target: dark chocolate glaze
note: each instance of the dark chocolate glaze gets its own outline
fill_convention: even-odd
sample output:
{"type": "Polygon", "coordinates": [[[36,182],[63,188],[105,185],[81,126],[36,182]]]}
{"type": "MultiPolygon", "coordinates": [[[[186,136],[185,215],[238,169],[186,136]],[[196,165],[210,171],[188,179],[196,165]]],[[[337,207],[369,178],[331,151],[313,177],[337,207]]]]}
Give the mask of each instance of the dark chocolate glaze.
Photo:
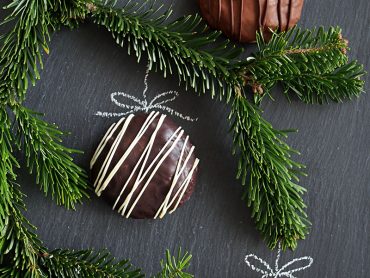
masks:
{"type": "Polygon", "coordinates": [[[269,39],[271,35],[270,29],[274,30],[285,31],[295,25],[300,18],[304,0],[198,0],[202,15],[211,27],[215,29],[220,30],[227,36],[240,42],[254,42],[256,39],[256,31],[261,28],[265,39],[269,39]]]}
{"type": "MultiPolygon", "coordinates": [[[[154,176],[133,210],[130,217],[135,218],[153,218],[163,202],[170,188],[172,181],[180,156],[182,148],[187,134],[183,134],[176,146],[163,162],[154,176]]],[[[112,179],[109,183],[106,189],[102,192],[102,196],[112,207],[116,200],[120,192],[133,170],[143,151],[147,145],[153,132],[157,125],[160,115],[158,115],[151,124],[112,179]]],[[[109,173],[117,163],[136,136],[149,114],[138,114],[133,117],[114,155],[108,170],[109,173]]],[[[152,161],[178,127],[167,115],[156,136],[152,150],[149,156],[147,166],[152,161]]],[[[109,140],[94,165],[91,173],[92,181],[95,181],[101,167],[116,137],[120,131],[124,122],[124,120],[109,140]]],[[[196,158],[194,151],[187,164],[174,189],[171,198],[175,194],[190,171],[196,158]]],[[[197,169],[195,169],[191,180],[187,189],[180,202],[179,206],[189,199],[194,190],[196,181],[197,169]]],[[[134,174],[128,185],[117,204],[116,209],[120,207],[131,190],[138,174],[134,174]]],[[[145,183],[146,178],[135,191],[128,207],[130,208],[145,183]]],[[[182,160],[184,161],[192,146],[188,139],[182,160]]],[[[176,202],[169,208],[173,208],[176,202]]]]}

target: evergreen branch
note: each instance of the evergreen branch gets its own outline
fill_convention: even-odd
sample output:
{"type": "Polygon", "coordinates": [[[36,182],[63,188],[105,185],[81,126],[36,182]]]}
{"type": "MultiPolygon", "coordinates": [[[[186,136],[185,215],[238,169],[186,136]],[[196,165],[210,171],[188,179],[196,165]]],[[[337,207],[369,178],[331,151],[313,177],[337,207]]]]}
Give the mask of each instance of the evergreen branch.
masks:
{"type": "Polygon", "coordinates": [[[58,277],[78,278],[83,277],[93,277],[100,278],[98,277],[114,278],[118,277],[131,278],[145,277],[141,273],[139,269],[134,269],[127,259],[125,260],[117,262],[107,251],[98,252],[94,252],[91,250],[73,251],[69,250],[55,250],[49,254],[45,254],[40,257],[40,264],[49,278],[58,277]]]}
{"type": "Polygon", "coordinates": [[[24,100],[26,91],[30,81],[33,86],[36,80],[40,78],[39,68],[43,69],[42,54],[42,49],[47,53],[49,53],[48,43],[50,39],[49,28],[51,25],[49,14],[47,11],[52,5],[49,0],[13,0],[9,5],[4,8],[10,10],[10,14],[1,22],[1,25],[7,24],[11,24],[13,27],[11,31],[0,37],[0,102],[7,103],[9,99],[17,97],[21,100],[24,100]]]}
{"type": "Polygon", "coordinates": [[[14,167],[18,167],[18,164],[12,153],[11,143],[13,139],[10,133],[10,125],[7,113],[4,107],[0,111],[0,149],[1,153],[0,174],[0,191],[1,195],[0,202],[0,277],[40,277],[43,275],[37,265],[37,254],[43,250],[41,243],[34,232],[35,228],[22,214],[22,210],[26,210],[23,201],[24,194],[20,192],[17,184],[15,184],[16,175],[14,172],[14,167]],[[6,266],[3,265],[6,261],[6,266]]]}
{"type": "Polygon", "coordinates": [[[280,240],[283,248],[296,248],[298,239],[304,239],[310,224],[304,211],[306,207],[301,196],[306,190],[295,183],[299,180],[298,175],[305,175],[301,171],[302,165],[293,161],[290,155],[297,152],[289,147],[281,138],[286,137],[287,133],[275,129],[261,117],[259,109],[251,104],[239,93],[233,102],[230,117],[233,135],[234,153],[238,152],[240,156],[237,176],[241,179],[244,186],[244,193],[243,198],[252,210],[252,216],[256,223],[257,228],[262,234],[270,248],[274,248],[280,240]],[[248,174],[250,179],[248,185],[245,185],[248,174]]]}
{"type": "Polygon", "coordinates": [[[60,137],[66,135],[53,124],[49,124],[40,118],[41,114],[36,113],[20,105],[14,105],[13,108],[17,124],[18,144],[23,148],[26,159],[27,166],[31,174],[35,171],[37,182],[46,196],[51,195],[58,205],[63,205],[69,208],[75,208],[75,204],[81,202],[81,198],[88,197],[86,175],[83,169],[76,165],[70,155],[74,153],[81,153],[79,151],[65,147],[61,143],[62,141],[60,137]]]}
{"type": "Polygon", "coordinates": [[[101,5],[99,1],[95,1],[91,16],[94,22],[105,27],[112,33],[113,37],[120,46],[127,45],[129,54],[133,51],[139,61],[145,53],[149,61],[149,68],[163,71],[165,77],[169,74],[177,74],[179,81],[184,83],[186,88],[190,87],[201,94],[210,91],[212,97],[222,98],[226,97],[227,101],[232,97],[234,86],[242,82],[242,78],[238,74],[239,65],[237,59],[243,50],[232,45],[226,40],[216,41],[222,33],[218,32],[207,32],[207,28],[199,15],[187,16],[169,23],[165,23],[172,11],[168,10],[161,14],[160,8],[156,7],[155,1],[150,1],[150,7],[145,7],[129,2],[122,8],[101,5]]]}
{"type": "MultiPolygon", "coordinates": [[[[41,115],[21,106],[29,81],[33,84],[39,77],[38,69],[42,67],[40,44],[48,54],[48,48],[46,43],[49,39],[48,27],[54,29],[62,24],[72,27],[76,26],[79,20],[83,19],[87,9],[83,1],[76,1],[72,4],[57,1],[60,6],[54,6],[53,19],[47,11],[49,2],[44,1],[41,6],[35,1],[15,1],[6,7],[14,10],[2,23],[15,22],[14,27],[10,32],[0,38],[0,48],[2,52],[0,56],[0,95],[2,102],[8,104],[14,112],[17,125],[17,144],[24,147],[27,164],[31,172],[36,171],[37,180],[46,195],[51,194],[58,204],[63,204],[69,208],[74,206],[86,192],[86,177],[82,170],[72,162],[70,154],[77,152],[62,146],[60,137],[65,134],[58,130],[55,125],[49,124],[41,119],[41,115]]],[[[10,133],[10,125],[5,106],[0,111],[1,134],[0,141],[1,158],[0,173],[0,277],[35,277],[143,277],[139,270],[133,269],[127,260],[116,263],[108,252],[94,253],[89,250],[84,251],[56,250],[49,253],[39,240],[34,232],[35,228],[23,215],[21,211],[25,209],[22,194],[15,183],[16,176],[12,168],[19,166],[12,153],[11,143],[14,139],[10,133]]]]}
{"type": "Polygon", "coordinates": [[[7,112],[3,106],[0,112],[0,155],[0,182],[0,192],[1,200],[0,221],[1,227],[5,227],[5,223],[3,220],[9,213],[8,208],[12,201],[11,188],[10,182],[14,181],[16,179],[16,175],[13,168],[19,168],[19,164],[13,155],[13,150],[11,144],[13,137],[10,131],[10,124],[7,112]]]}
{"type": "Polygon", "coordinates": [[[22,211],[26,209],[23,200],[24,196],[21,192],[18,185],[14,183],[10,183],[9,191],[12,196],[12,203],[8,205],[8,213],[7,217],[3,219],[5,225],[0,227],[1,228],[0,241],[0,277],[20,277],[18,278],[29,277],[35,278],[42,277],[46,277],[38,265],[37,261],[39,252],[41,252],[45,249],[35,233],[36,228],[28,221],[22,213],[22,211]]]}
{"type": "Polygon", "coordinates": [[[328,102],[329,100],[338,102],[358,96],[363,92],[364,81],[359,78],[364,74],[363,66],[356,61],[348,63],[347,51],[348,47],[348,42],[342,38],[341,29],[332,27],[325,31],[322,27],[317,30],[302,30],[298,28],[294,28],[284,33],[274,33],[270,41],[266,43],[260,34],[257,35],[257,42],[259,50],[243,69],[242,73],[244,77],[246,85],[251,86],[256,95],[257,103],[261,100],[263,95],[268,94],[275,85],[280,82],[284,88],[285,95],[289,98],[289,93],[294,93],[303,101],[309,103],[319,103],[328,102]]]}
{"type": "Polygon", "coordinates": [[[191,278],[195,277],[191,274],[184,271],[190,266],[190,261],[192,257],[188,252],[182,253],[181,248],[179,248],[178,251],[177,256],[172,256],[169,251],[170,250],[166,250],[166,260],[162,260],[161,263],[162,271],[152,278],[191,278]]]}

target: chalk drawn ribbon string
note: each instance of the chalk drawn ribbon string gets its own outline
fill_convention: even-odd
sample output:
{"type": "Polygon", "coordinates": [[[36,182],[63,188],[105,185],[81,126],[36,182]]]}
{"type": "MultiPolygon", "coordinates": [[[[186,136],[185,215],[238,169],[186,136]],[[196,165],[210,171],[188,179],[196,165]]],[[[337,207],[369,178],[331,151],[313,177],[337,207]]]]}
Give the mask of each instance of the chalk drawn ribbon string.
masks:
{"type": "Polygon", "coordinates": [[[161,110],[185,120],[193,122],[193,121],[197,121],[197,118],[192,118],[192,117],[181,114],[165,104],[169,103],[173,101],[179,97],[179,93],[176,91],[169,91],[163,92],[154,97],[148,104],[147,94],[148,86],[148,78],[150,65],[148,64],[146,72],[144,79],[144,89],[142,93],[142,99],[131,95],[124,92],[115,92],[111,93],[110,97],[112,102],[119,107],[125,109],[123,112],[106,112],[98,111],[95,115],[103,117],[121,117],[132,113],[139,112],[145,112],[147,113],[151,110],[161,110]],[[128,104],[120,102],[117,98],[118,96],[129,101],[134,104],[128,104]]]}

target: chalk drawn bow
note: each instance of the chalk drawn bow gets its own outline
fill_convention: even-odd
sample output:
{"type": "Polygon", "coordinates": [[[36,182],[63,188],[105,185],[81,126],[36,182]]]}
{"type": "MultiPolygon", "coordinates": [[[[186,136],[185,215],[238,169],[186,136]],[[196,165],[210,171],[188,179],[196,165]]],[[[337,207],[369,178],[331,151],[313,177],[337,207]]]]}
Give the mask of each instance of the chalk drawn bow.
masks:
{"type": "Polygon", "coordinates": [[[197,118],[193,118],[189,116],[184,115],[178,112],[166,105],[168,103],[172,102],[179,96],[179,92],[175,91],[167,91],[157,95],[152,100],[148,101],[146,93],[148,89],[148,85],[147,81],[149,73],[149,65],[148,65],[144,79],[144,84],[145,86],[142,95],[142,100],[136,97],[126,93],[122,92],[113,92],[110,97],[112,102],[116,105],[120,107],[126,109],[121,112],[106,112],[98,111],[95,115],[103,117],[121,117],[132,113],[139,112],[148,112],[152,110],[161,110],[170,114],[178,117],[184,120],[191,121],[197,121],[197,118]],[[134,104],[121,103],[118,99],[117,101],[117,97],[121,97],[134,104]]]}
{"type": "Polygon", "coordinates": [[[278,251],[274,269],[265,261],[257,256],[253,254],[246,255],[245,261],[250,268],[255,271],[262,274],[261,278],[265,278],[270,277],[276,278],[281,277],[298,278],[292,274],[301,271],[308,268],[312,265],[313,261],[313,257],[306,256],[294,259],[279,268],[279,261],[281,253],[281,244],[279,243],[278,251]],[[259,264],[265,268],[263,269],[252,264],[252,260],[256,261],[259,264]],[[291,267],[299,262],[304,265],[296,268],[291,267]]]}

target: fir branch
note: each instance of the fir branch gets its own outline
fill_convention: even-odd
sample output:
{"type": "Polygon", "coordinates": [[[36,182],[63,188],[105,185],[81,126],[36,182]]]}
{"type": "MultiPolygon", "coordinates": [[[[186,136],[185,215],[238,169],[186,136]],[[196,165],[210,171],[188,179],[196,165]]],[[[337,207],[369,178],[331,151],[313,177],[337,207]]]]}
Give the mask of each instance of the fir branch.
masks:
{"type": "Polygon", "coordinates": [[[6,103],[11,99],[18,97],[21,101],[25,99],[25,94],[30,82],[35,85],[36,80],[40,78],[39,69],[43,69],[42,54],[42,49],[47,53],[49,53],[48,43],[50,39],[50,35],[49,30],[51,23],[48,10],[52,4],[49,0],[13,0],[10,4],[5,7],[11,12],[1,23],[0,25],[9,24],[13,27],[9,32],[0,37],[0,102],[6,103]]]}
{"type": "Polygon", "coordinates": [[[134,278],[145,277],[141,273],[139,269],[134,269],[127,259],[117,262],[107,251],[95,252],[88,250],[75,251],[71,250],[56,250],[48,254],[46,253],[40,257],[40,264],[49,278],[58,277],[67,277],[71,278],[76,277],[76,278],[85,277],[93,277],[100,278],[98,277],[114,278],[118,277],[129,278],[134,278]]]}
{"type": "Polygon", "coordinates": [[[364,74],[363,66],[356,61],[348,63],[347,49],[348,41],[344,39],[341,34],[341,29],[332,27],[326,31],[321,27],[317,30],[302,30],[299,28],[294,28],[284,33],[274,33],[270,41],[266,43],[260,34],[257,35],[257,43],[259,50],[242,70],[246,85],[251,86],[256,95],[257,102],[261,101],[262,96],[270,93],[271,89],[279,82],[283,85],[285,95],[289,98],[289,93],[294,93],[303,101],[309,103],[322,103],[330,101],[340,102],[344,100],[359,96],[363,91],[364,81],[359,78],[364,74]]]}
{"type": "MultiPolygon", "coordinates": [[[[54,17],[51,21],[48,9],[54,5],[49,1],[19,1],[15,0],[5,8],[12,9],[12,13],[0,24],[10,23],[14,25],[10,32],[0,37],[0,96],[1,102],[9,105],[15,114],[18,146],[23,146],[29,170],[36,172],[37,180],[46,195],[52,195],[58,204],[62,204],[72,209],[82,196],[86,196],[86,176],[81,168],[74,164],[70,155],[76,151],[62,146],[60,137],[65,134],[58,130],[56,126],[43,121],[38,114],[20,105],[25,95],[30,80],[33,85],[39,77],[39,70],[43,66],[41,56],[40,46],[48,53],[49,28],[54,29],[61,25],[75,26],[87,9],[82,1],[75,1],[73,5],[64,3],[57,1],[60,6],[54,6],[54,17]],[[77,8],[73,6],[77,3],[81,5],[77,8]],[[57,13],[59,20],[54,20],[57,13]],[[75,18],[69,17],[75,14],[75,18]]],[[[12,153],[11,143],[14,139],[10,132],[11,128],[5,106],[1,106],[0,114],[1,131],[0,138],[1,161],[0,170],[0,277],[51,277],[69,277],[73,274],[77,277],[143,277],[138,270],[133,270],[128,261],[114,262],[108,252],[96,253],[89,251],[82,251],[76,252],[65,250],[56,250],[49,254],[34,232],[35,228],[23,215],[21,211],[26,209],[23,200],[23,195],[15,182],[16,177],[13,168],[19,166],[12,153]]]]}
{"type": "Polygon", "coordinates": [[[351,62],[340,67],[333,72],[319,74],[311,73],[302,73],[300,76],[281,82],[284,89],[284,94],[289,98],[289,93],[294,93],[303,101],[307,103],[322,103],[332,101],[341,102],[347,99],[352,99],[353,97],[357,97],[364,92],[364,81],[360,79],[364,73],[363,66],[354,61],[351,62]]]}
{"type": "Polygon", "coordinates": [[[94,22],[107,28],[112,34],[116,42],[121,46],[127,46],[129,55],[132,51],[140,62],[144,54],[149,61],[149,69],[161,70],[165,76],[176,74],[180,82],[200,93],[210,92],[212,97],[225,98],[229,100],[232,96],[234,87],[243,80],[238,74],[239,65],[238,58],[243,50],[230,44],[228,40],[220,40],[217,44],[217,40],[221,34],[220,32],[208,32],[206,26],[199,15],[186,16],[170,23],[166,22],[172,11],[170,9],[162,13],[161,6],[157,7],[154,1],[150,1],[146,6],[134,4],[130,1],[122,8],[102,5],[100,1],[94,1],[91,17],[94,22]]]}
{"type": "Polygon", "coordinates": [[[10,130],[10,125],[7,113],[4,107],[0,110],[0,149],[1,153],[0,174],[0,191],[1,195],[0,202],[0,277],[42,277],[42,274],[37,264],[37,254],[44,249],[34,232],[35,228],[23,215],[22,212],[25,208],[23,201],[24,194],[21,193],[17,184],[15,184],[16,175],[14,169],[18,164],[12,153],[11,143],[13,139],[10,130]],[[6,261],[6,266],[3,265],[6,261]]]}
{"type": "Polygon", "coordinates": [[[8,207],[8,216],[4,219],[5,225],[1,226],[0,243],[0,277],[30,277],[34,278],[41,277],[46,277],[37,264],[38,254],[45,249],[35,233],[36,227],[29,222],[22,213],[26,208],[23,201],[24,195],[20,190],[18,185],[13,182],[10,185],[9,189],[12,196],[12,202],[8,207]]]}
{"type": "Polygon", "coordinates": [[[184,271],[190,266],[190,261],[192,257],[187,251],[183,255],[181,248],[179,248],[177,254],[177,256],[172,256],[168,249],[167,251],[166,249],[166,260],[162,260],[161,263],[162,271],[152,278],[191,278],[195,277],[191,274],[184,271]]]}
{"type": "Polygon", "coordinates": [[[63,205],[69,208],[75,208],[75,204],[81,202],[81,198],[88,197],[86,175],[85,171],[74,163],[71,154],[82,152],[65,147],[61,143],[61,136],[66,135],[53,124],[49,124],[41,119],[42,115],[34,112],[20,105],[14,105],[13,108],[17,124],[18,144],[24,152],[27,166],[30,172],[36,174],[36,183],[39,184],[42,190],[46,196],[51,195],[58,205],[63,205]]]}
{"type": "Polygon", "coordinates": [[[8,114],[4,106],[0,110],[0,182],[0,193],[1,199],[0,199],[2,206],[0,212],[0,221],[1,227],[5,227],[5,222],[1,221],[9,214],[8,207],[11,202],[12,197],[10,189],[11,185],[9,184],[16,179],[16,175],[13,168],[19,168],[19,164],[13,155],[13,150],[11,144],[13,137],[10,131],[10,124],[8,114]]]}
{"type": "Polygon", "coordinates": [[[280,240],[283,249],[297,247],[297,239],[304,239],[310,224],[304,211],[306,207],[301,196],[306,190],[295,183],[299,180],[298,175],[305,175],[300,169],[305,166],[291,160],[291,154],[298,153],[289,147],[282,139],[287,136],[287,132],[274,129],[268,122],[261,117],[259,109],[254,106],[239,92],[233,102],[230,117],[233,135],[234,153],[239,153],[238,176],[242,181],[244,188],[243,198],[252,210],[252,216],[256,223],[257,228],[262,234],[270,248],[275,248],[280,240]],[[246,184],[249,174],[249,182],[246,184]]]}

